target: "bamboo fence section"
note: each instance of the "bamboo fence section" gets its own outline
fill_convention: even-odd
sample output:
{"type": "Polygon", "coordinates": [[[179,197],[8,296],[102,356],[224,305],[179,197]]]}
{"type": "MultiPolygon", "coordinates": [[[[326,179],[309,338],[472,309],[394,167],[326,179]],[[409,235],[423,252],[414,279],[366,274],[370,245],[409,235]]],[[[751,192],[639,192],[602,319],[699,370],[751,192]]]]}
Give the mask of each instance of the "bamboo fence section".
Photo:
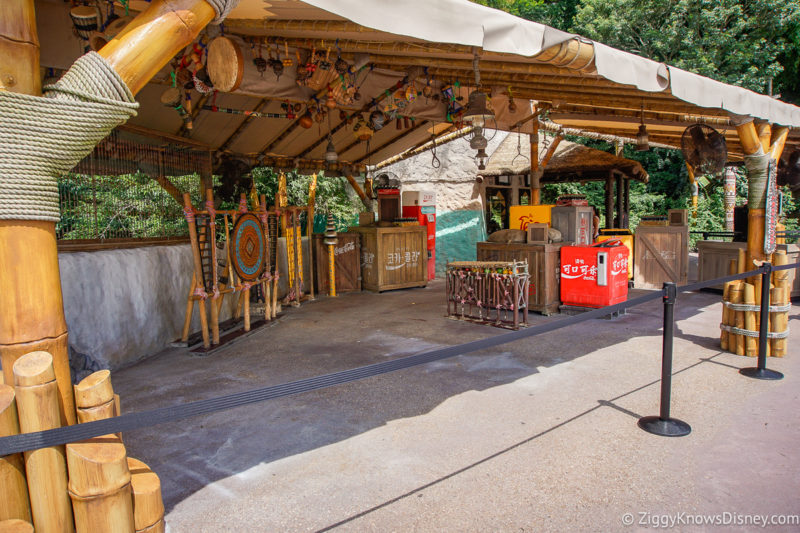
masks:
{"type": "MultiPolygon", "coordinates": [[[[789,272],[784,270],[772,272],[769,287],[761,287],[761,275],[751,277],[746,280],[738,280],[724,283],[723,292],[723,305],[721,325],[720,344],[721,349],[739,355],[758,357],[758,334],[760,327],[760,290],[770,291],[769,321],[767,325],[768,339],[766,350],[766,356],[782,357],[786,355],[788,326],[788,310],[783,310],[790,302],[789,272]],[[746,334],[736,332],[743,330],[746,334]]],[[[731,260],[729,274],[745,272],[750,264],[749,257],[745,250],[739,250],[738,260],[731,260]]],[[[785,251],[776,251],[768,260],[773,261],[775,266],[788,265],[788,257],[785,251]]]]}

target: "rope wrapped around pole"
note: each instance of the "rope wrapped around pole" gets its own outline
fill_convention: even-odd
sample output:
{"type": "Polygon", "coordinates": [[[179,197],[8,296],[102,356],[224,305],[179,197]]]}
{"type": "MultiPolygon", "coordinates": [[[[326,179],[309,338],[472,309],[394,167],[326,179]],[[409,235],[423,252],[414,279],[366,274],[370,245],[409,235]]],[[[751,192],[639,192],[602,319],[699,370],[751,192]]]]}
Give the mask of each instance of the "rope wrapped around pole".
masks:
{"type": "Polygon", "coordinates": [[[0,219],[60,221],[57,176],[71,169],[117,126],[136,115],[138,107],[133,95],[119,76],[99,54],[90,52],[77,60],[66,74],[55,84],[44,88],[44,96],[40,97],[4,91],[0,92],[0,219]]]}

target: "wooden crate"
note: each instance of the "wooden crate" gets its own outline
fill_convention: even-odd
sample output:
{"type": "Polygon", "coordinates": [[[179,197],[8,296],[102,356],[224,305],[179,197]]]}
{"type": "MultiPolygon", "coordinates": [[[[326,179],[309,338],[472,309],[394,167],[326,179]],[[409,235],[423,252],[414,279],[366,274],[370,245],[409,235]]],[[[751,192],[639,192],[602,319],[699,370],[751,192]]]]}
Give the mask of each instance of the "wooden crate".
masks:
{"type": "Polygon", "coordinates": [[[530,276],[529,309],[547,315],[558,311],[560,303],[560,249],[563,243],[541,244],[513,243],[509,244],[501,243],[479,242],[477,246],[477,261],[503,261],[524,260],[528,261],[530,276]]]}
{"type": "Polygon", "coordinates": [[[352,227],[348,232],[361,234],[361,265],[362,287],[367,290],[382,292],[388,290],[412,287],[423,287],[427,285],[427,228],[422,225],[403,227],[352,227]]]}
{"type": "Polygon", "coordinates": [[[644,289],[661,289],[664,282],[674,282],[679,285],[686,284],[688,276],[688,226],[647,226],[641,224],[636,228],[634,250],[635,254],[634,273],[634,287],[644,289]]]}
{"type": "MultiPolygon", "coordinates": [[[[360,266],[361,252],[361,235],[357,233],[339,233],[337,237],[338,241],[334,248],[335,258],[335,280],[337,293],[350,292],[357,292],[361,290],[361,270],[360,266]]],[[[324,295],[328,293],[329,281],[329,260],[328,247],[324,243],[324,235],[316,234],[314,238],[315,254],[315,265],[316,271],[315,275],[316,289],[319,294],[324,295]]]]}
{"type": "MultiPolygon", "coordinates": [[[[732,242],[709,240],[707,241],[697,241],[698,257],[698,281],[704,281],[726,276],[729,274],[729,265],[731,260],[738,261],[738,249],[746,250],[747,246],[747,242],[732,242]]],[[[711,287],[722,290],[723,286],[719,285],[711,287]]]]}

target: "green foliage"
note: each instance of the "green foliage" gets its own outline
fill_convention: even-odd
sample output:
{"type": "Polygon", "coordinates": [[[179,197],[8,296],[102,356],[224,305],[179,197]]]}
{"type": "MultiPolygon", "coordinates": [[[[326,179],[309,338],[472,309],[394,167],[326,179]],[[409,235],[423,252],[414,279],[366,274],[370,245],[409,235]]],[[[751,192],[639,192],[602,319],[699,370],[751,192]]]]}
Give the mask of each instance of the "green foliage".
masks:
{"type": "MultiPolygon", "coordinates": [[[[358,214],[361,210],[361,202],[352,191],[346,178],[342,177],[327,177],[322,172],[318,176],[315,203],[315,212],[326,215],[332,213],[336,221],[338,231],[343,231],[357,222],[358,214]]],[[[308,193],[311,177],[292,171],[286,173],[287,193],[289,205],[308,205],[308,193]]],[[[265,167],[253,168],[252,173],[258,193],[266,195],[268,205],[272,205],[278,190],[279,174],[271,168],[265,167]]],[[[315,220],[315,231],[325,229],[319,220],[315,220]]]]}
{"type": "Polygon", "coordinates": [[[800,86],[797,78],[800,58],[797,45],[800,38],[800,5],[796,1],[776,0],[581,0],[571,30],[606,44],[731,84],[737,85],[760,92],[766,92],[769,78],[774,78],[774,92],[784,92],[783,97],[796,97],[800,86]]]}

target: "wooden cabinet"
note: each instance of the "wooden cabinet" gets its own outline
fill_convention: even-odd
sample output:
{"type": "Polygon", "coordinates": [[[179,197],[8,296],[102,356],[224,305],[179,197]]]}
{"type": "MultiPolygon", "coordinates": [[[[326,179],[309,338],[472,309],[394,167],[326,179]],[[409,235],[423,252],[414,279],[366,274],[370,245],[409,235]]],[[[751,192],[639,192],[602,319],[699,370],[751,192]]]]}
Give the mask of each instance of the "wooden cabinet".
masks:
{"type": "MultiPolygon", "coordinates": [[[[350,292],[357,292],[361,290],[361,270],[360,266],[361,252],[361,235],[357,233],[339,233],[337,237],[338,243],[334,246],[335,264],[335,287],[337,293],[350,292]]],[[[324,243],[324,235],[314,234],[314,238],[316,274],[315,275],[316,289],[319,294],[328,294],[329,280],[329,260],[328,247],[324,243]]]]}
{"type": "Polygon", "coordinates": [[[348,232],[361,234],[361,265],[362,287],[367,290],[382,292],[380,291],[412,287],[423,287],[427,285],[427,228],[423,226],[393,227],[369,227],[352,227],[348,232]]]}
{"type": "Polygon", "coordinates": [[[560,250],[563,244],[559,243],[553,244],[501,243],[479,242],[477,246],[477,261],[500,261],[527,260],[530,274],[529,309],[547,315],[557,312],[560,304],[560,250]]]}
{"type": "Polygon", "coordinates": [[[687,283],[688,273],[688,226],[651,226],[639,225],[636,230],[634,248],[635,257],[634,268],[634,287],[644,289],[661,289],[664,282],[673,282],[679,285],[687,283]]]}

